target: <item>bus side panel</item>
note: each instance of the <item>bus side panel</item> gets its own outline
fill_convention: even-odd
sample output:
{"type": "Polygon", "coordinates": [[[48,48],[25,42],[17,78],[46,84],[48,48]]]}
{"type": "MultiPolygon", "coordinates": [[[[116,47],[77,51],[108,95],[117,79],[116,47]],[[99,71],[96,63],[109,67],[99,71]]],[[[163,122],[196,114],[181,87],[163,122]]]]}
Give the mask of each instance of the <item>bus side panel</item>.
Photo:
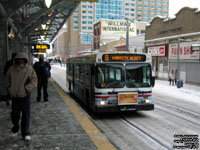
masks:
{"type": "Polygon", "coordinates": [[[94,97],[94,93],[95,79],[95,65],[90,65],[90,75],[89,90],[89,106],[93,111],[97,111],[94,109],[96,109],[94,99],[95,101],[94,97]]]}

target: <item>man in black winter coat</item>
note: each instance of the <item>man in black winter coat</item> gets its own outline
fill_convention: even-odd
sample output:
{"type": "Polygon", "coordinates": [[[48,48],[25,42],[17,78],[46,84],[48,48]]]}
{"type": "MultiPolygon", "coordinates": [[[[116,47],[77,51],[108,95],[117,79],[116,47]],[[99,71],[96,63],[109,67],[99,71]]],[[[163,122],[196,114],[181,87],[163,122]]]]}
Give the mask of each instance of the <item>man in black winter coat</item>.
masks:
{"type": "Polygon", "coordinates": [[[42,54],[39,59],[39,62],[37,62],[34,64],[34,68],[38,78],[37,93],[37,101],[40,102],[41,100],[41,91],[43,87],[43,95],[44,101],[48,101],[48,91],[47,93],[48,81],[49,75],[47,74],[46,69],[50,71],[51,69],[51,67],[49,63],[45,61],[44,62],[44,57],[42,54]]]}

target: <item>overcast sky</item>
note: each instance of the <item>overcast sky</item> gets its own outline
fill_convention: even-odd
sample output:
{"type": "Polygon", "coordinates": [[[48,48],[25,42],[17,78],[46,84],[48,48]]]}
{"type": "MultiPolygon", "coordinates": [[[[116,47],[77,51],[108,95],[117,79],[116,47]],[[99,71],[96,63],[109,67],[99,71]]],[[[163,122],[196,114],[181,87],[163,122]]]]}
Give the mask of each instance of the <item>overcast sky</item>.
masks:
{"type": "Polygon", "coordinates": [[[177,13],[182,7],[187,6],[193,8],[198,8],[200,11],[200,0],[169,0],[169,17],[173,17],[173,15],[177,13]]]}

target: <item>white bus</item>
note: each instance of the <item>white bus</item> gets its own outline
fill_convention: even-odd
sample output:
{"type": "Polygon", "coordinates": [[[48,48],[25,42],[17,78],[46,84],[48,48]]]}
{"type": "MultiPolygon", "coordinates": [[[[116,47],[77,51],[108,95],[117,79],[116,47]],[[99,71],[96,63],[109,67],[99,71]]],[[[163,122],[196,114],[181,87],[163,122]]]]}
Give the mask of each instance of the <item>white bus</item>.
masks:
{"type": "Polygon", "coordinates": [[[102,53],[98,53],[93,55],[89,55],[78,57],[69,58],[67,62],[67,79],[69,91],[81,100],[86,106],[90,108],[96,112],[108,112],[127,111],[150,110],[154,110],[154,104],[150,101],[152,101],[152,88],[155,82],[155,78],[152,77],[152,73],[151,64],[152,62],[151,55],[143,53],[116,52],[115,52],[106,52],[102,53]]]}

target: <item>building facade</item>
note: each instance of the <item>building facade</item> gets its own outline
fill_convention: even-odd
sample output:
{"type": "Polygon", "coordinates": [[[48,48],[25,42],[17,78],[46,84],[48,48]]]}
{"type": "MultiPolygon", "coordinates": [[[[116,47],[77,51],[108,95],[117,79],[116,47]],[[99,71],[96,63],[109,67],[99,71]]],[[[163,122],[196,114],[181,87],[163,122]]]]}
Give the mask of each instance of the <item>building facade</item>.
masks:
{"type": "MultiPolygon", "coordinates": [[[[87,49],[92,49],[96,48],[94,41],[97,40],[93,32],[94,28],[93,27],[94,22],[96,22],[100,19],[109,19],[122,20],[126,19],[123,16],[127,17],[131,19],[146,23],[150,21],[154,16],[159,15],[166,17],[168,16],[168,12],[169,0],[108,0],[100,0],[96,3],[92,2],[80,2],[80,4],[67,21],[67,29],[66,27],[67,41],[64,42],[67,44],[66,52],[68,56],[72,56],[77,54],[80,51],[87,49]]],[[[146,32],[142,25],[142,30],[135,31],[137,35],[146,32]]]]}
{"type": "Polygon", "coordinates": [[[154,18],[146,28],[145,45],[148,53],[152,54],[153,66],[153,71],[154,75],[160,78],[168,79],[169,71],[178,69],[179,78],[185,82],[192,83],[200,83],[200,52],[198,51],[191,51],[191,46],[195,44],[200,44],[200,12],[195,9],[184,7],[177,13],[175,18],[170,19],[165,19],[158,17],[154,18]]]}

